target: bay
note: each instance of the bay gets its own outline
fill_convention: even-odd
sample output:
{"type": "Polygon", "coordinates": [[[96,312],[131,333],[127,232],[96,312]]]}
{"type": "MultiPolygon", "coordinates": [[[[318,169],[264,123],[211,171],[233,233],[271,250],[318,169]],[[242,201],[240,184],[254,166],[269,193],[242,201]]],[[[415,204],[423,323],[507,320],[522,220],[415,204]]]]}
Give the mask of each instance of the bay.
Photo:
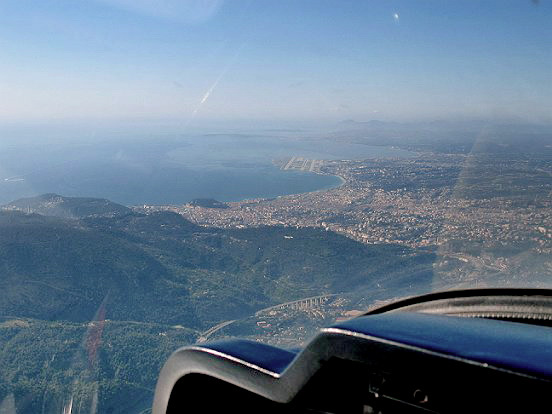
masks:
{"type": "Polygon", "coordinates": [[[81,196],[105,198],[126,205],[161,204],[182,204],[197,198],[212,198],[222,201],[235,201],[254,198],[267,198],[327,189],[340,185],[342,181],[339,177],[300,171],[281,170],[273,161],[299,157],[323,160],[393,157],[409,157],[411,153],[396,149],[338,142],[314,138],[252,135],[239,134],[220,135],[168,136],[127,139],[80,140],[54,142],[36,140],[33,144],[4,146],[0,153],[0,204],[16,199],[46,193],[55,193],[67,196],[81,196]]]}

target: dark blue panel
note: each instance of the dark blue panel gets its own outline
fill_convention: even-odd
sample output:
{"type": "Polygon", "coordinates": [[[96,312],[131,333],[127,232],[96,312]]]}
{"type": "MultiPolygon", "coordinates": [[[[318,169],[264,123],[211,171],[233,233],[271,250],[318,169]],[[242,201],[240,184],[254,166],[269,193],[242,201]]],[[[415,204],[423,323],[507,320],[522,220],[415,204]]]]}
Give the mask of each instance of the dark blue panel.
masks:
{"type": "Polygon", "coordinates": [[[209,348],[228,355],[245,361],[275,373],[282,373],[293,359],[298,354],[288,351],[275,347],[257,342],[242,340],[225,340],[201,345],[202,348],[209,348]]]}
{"type": "Polygon", "coordinates": [[[542,377],[552,378],[552,328],[502,321],[415,313],[397,312],[388,314],[375,315],[357,318],[340,324],[335,327],[431,350],[497,366],[536,375],[542,377]]]}

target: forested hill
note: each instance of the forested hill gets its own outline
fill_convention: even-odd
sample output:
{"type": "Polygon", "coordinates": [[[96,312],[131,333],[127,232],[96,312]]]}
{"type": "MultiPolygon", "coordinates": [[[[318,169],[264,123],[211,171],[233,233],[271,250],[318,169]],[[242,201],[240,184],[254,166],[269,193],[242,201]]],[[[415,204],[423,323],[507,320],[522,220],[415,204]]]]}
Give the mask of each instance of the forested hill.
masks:
{"type": "Polygon", "coordinates": [[[411,283],[430,284],[433,255],[394,245],[364,245],[332,232],[311,228],[267,227],[229,230],[197,226],[175,213],[161,212],[144,215],[102,200],[85,199],[65,201],[56,196],[57,207],[40,205],[41,211],[49,216],[29,212],[29,204],[11,205],[0,212],[0,373],[0,404],[12,395],[19,414],[38,412],[44,407],[59,411],[67,395],[80,395],[80,403],[84,404],[99,392],[98,413],[138,412],[150,405],[157,372],[171,351],[196,340],[200,332],[222,321],[247,317],[258,310],[276,304],[315,295],[363,290],[376,285],[391,287],[411,283]],[[72,214],[65,214],[58,206],[69,203],[72,214]]]}
{"type": "MultiPolygon", "coordinates": [[[[17,211],[1,211],[0,216],[0,288],[3,294],[0,298],[0,315],[13,315],[52,320],[83,321],[91,319],[101,303],[105,302],[108,318],[116,320],[130,320],[157,323],[176,323],[190,327],[205,327],[222,320],[239,318],[271,305],[308,296],[349,291],[380,283],[393,285],[421,270],[430,270],[433,257],[394,245],[364,245],[337,234],[320,229],[275,227],[228,230],[198,227],[175,213],[161,212],[147,215],[130,212],[124,215],[89,215],[79,219],[51,217],[17,211]]],[[[83,199],[85,204],[90,205],[90,199],[83,199]]]]}
{"type": "Polygon", "coordinates": [[[24,198],[9,203],[3,208],[23,211],[29,213],[35,213],[48,216],[54,216],[64,218],[80,218],[90,216],[118,216],[127,214],[131,212],[129,208],[105,199],[74,197],[65,197],[52,193],[48,193],[36,197],[24,198]]]}

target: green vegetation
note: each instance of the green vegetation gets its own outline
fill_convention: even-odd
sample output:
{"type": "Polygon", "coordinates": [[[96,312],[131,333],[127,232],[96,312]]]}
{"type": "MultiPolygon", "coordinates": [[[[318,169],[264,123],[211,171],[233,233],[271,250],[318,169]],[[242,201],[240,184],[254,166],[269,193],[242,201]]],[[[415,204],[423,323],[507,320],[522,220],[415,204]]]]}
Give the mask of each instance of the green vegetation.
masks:
{"type": "Polygon", "coordinates": [[[8,208],[18,209],[23,211],[35,213],[48,216],[55,216],[65,218],[79,218],[89,216],[102,216],[109,215],[113,216],[129,214],[132,211],[127,207],[117,204],[105,199],[74,197],[63,197],[56,194],[49,193],[35,197],[19,199],[7,205],[8,208]]]}
{"type": "MultiPolygon", "coordinates": [[[[13,393],[19,414],[39,412],[44,405],[58,410],[72,398],[82,405],[99,403],[99,412],[139,412],[150,404],[156,378],[163,361],[177,347],[194,342],[202,330],[226,320],[243,318],[269,306],[310,296],[370,288],[378,285],[393,287],[412,283],[425,285],[431,282],[433,255],[394,245],[364,245],[340,235],[320,229],[273,227],[228,230],[196,226],[177,214],[168,212],[114,214],[119,208],[97,211],[79,218],[53,217],[8,210],[0,211],[0,315],[0,401],[13,393]]],[[[59,216],[57,209],[49,209],[50,214],[59,216]]],[[[74,205],[73,210],[83,211],[74,205]]]]}
{"type": "Polygon", "coordinates": [[[207,208],[211,208],[224,209],[228,208],[228,205],[224,203],[214,199],[206,198],[197,198],[199,199],[195,199],[190,202],[191,205],[196,206],[207,208]]]}
{"type": "Polygon", "coordinates": [[[62,406],[72,398],[80,404],[86,406],[92,404],[94,394],[98,392],[100,412],[123,413],[140,411],[150,405],[156,379],[164,361],[176,348],[194,341],[198,332],[185,328],[156,324],[110,321],[90,323],[51,322],[29,319],[5,320],[0,325],[0,373],[0,387],[1,399],[10,394],[14,394],[18,413],[24,412],[33,413],[40,412],[44,406],[47,412],[62,412],[62,406]]]}

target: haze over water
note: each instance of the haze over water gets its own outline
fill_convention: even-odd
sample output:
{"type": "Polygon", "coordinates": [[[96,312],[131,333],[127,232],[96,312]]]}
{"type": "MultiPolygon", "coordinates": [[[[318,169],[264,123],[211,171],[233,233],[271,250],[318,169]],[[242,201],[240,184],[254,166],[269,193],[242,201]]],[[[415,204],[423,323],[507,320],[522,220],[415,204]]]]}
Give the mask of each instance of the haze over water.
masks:
{"type": "Polygon", "coordinates": [[[222,201],[233,201],[255,198],[267,198],[331,188],[342,183],[338,177],[298,171],[282,171],[273,161],[299,156],[312,159],[354,159],[381,157],[409,157],[409,152],[389,148],[316,140],[270,136],[236,135],[205,135],[184,137],[166,137],[155,139],[117,139],[94,144],[80,143],[42,143],[31,147],[15,144],[5,147],[0,155],[0,203],[4,204],[15,199],[51,192],[67,196],[83,196],[107,198],[126,205],[153,204],[176,204],[188,202],[195,198],[212,198],[222,201]]]}

